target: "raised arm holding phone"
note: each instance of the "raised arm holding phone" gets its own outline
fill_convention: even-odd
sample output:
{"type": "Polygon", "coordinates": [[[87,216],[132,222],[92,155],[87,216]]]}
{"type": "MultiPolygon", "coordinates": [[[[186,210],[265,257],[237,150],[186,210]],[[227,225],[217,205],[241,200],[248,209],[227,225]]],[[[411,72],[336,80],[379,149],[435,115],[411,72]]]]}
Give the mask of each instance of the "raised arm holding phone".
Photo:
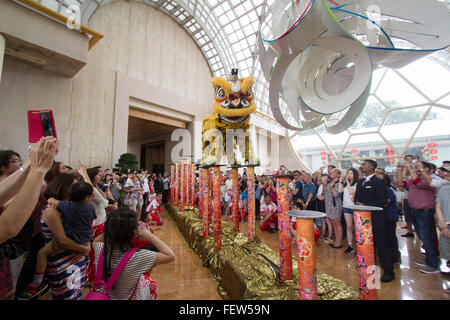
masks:
{"type": "MultiPolygon", "coordinates": [[[[29,155],[30,159],[30,169],[20,190],[4,211],[0,217],[0,244],[9,239],[17,235],[28,219],[35,207],[41,190],[42,182],[44,179],[45,175],[52,166],[54,158],[58,151],[58,143],[57,139],[51,136],[47,136],[42,138],[31,150],[29,155]]],[[[4,189],[3,191],[7,193],[4,189]]]]}

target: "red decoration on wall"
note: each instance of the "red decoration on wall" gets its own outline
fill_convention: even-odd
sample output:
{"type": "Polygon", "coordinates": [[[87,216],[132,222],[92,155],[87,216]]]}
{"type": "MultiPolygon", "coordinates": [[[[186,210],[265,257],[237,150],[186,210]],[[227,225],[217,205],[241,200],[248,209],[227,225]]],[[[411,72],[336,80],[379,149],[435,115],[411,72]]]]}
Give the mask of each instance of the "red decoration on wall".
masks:
{"type": "Polygon", "coordinates": [[[322,165],[326,165],[326,162],[324,161],[323,160],[322,165]]]}
{"type": "Polygon", "coordinates": [[[324,155],[322,158],[321,156],[321,160],[326,160],[326,157],[324,155]]]}
{"type": "Polygon", "coordinates": [[[437,147],[438,145],[438,144],[434,142],[430,142],[428,145],[428,147],[433,148],[437,147]]]}
{"type": "Polygon", "coordinates": [[[326,153],[325,151],[321,151],[323,152],[319,152],[321,153],[319,154],[323,156],[327,154],[326,153]]]}
{"type": "Polygon", "coordinates": [[[350,152],[354,154],[358,152],[357,149],[351,149],[350,152]]]}
{"type": "Polygon", "coordinates": [[[389,163],[393,163],[395,160],[393,158],[389,158],[388,161],[389,163]]]}
{"type": "Polygon", "coordinates": [[[434,149],[432,149],[428,152],[431,154],[437,154],[438,152],[438,150],[434,149]]]}
{"type": "Polygon", "coordinates": [[[387,147],[385,148],[386,152],[390,152],[393,150],[389,147],[387,147]]]}
{"type": "Polygon", "coordinates": [[[436,160],[439,158],[437,156],[433,156],[432,155],[431,160],[436,160]]]}
{"type": "Polygon", "coordinates": [[[392,156],[395,154],[392,152],[388,152],[387,154],[388,156],[392,156]]]}

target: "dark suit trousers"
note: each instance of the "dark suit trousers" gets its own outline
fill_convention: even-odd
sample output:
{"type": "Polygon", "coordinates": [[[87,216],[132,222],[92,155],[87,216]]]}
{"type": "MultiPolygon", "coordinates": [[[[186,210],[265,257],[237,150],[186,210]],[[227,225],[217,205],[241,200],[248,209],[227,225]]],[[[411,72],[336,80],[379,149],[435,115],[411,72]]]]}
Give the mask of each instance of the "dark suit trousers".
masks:
{"type": "Polygon", "coordinates": [[[392,223],[388,216],[382,211],[376,211],[372,213],[372,221],[374,241],[379,253],[381,267],[382,267],[385,274],[390,275],[394,275],[394,255],[395,249],[393,245],[392,232],[392,223]]]}

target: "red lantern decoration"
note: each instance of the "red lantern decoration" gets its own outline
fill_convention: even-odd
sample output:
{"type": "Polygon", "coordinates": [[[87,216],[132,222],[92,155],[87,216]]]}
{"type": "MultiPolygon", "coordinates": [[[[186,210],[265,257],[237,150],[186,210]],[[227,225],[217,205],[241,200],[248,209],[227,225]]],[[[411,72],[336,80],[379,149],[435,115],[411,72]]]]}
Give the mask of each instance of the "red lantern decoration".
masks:
{"type": "Polygon", "coordinates": [[[322,165],[326,165],[326,162],[324,161],[323,160],[322,165]]]}
{"type": "Polygon", "coordinates": [[[438,150],[434,149],[432,149],[428,152],[431,154],[437,154],[438,152],[438,150]]]}
{"type": "Polygon", "coordinates": [[[354,154],[356,154],[358,152],[357,149],[351,149],[350,152],[354,154]]]}
{"type": "Polygon", "coordinates": [[[437,147],[439,145],[437,144],[438,143],[432,142],[428,144],[428,147],[433,148],[437,147]]]}
{"type": "Polygon", "coordinates": [[[392,152],[388,152],[387,154],[388,156],[392,156],[395,154],[392,152]]]}
{"type": "Polygon", "coordinates": [[[323,156],[327,154],[326,153],[325,151],[321,151],[323,152],[319,152],[321,153],[319,154],[323,156]]]}
{"type": "Polygon", "coordinates": [[[322,158],[321,156],[321,160],[326,160],[326,157],[324,155],[322,158]]]}
{"type": "Polygon", "coordinates": [[[389,147],[387,147],[385,148],[386,152],[390,152],[393,150],[389,147]]]}
{"type": "Polygon", "coordinates": [[[388,161],[389,163],[393,163],[395,160],[393,158],[389,158],[388,161]]]}
{"type": "Polygon", "coordinates": [[[301,153],[298,153],[298,156],[301,157],[301,153]]]}
{"type": "Polygon", "coordinates": [[[432,155],[431,160],[436,160],[439,158],[437,156],[433,156],[432,155]]]}

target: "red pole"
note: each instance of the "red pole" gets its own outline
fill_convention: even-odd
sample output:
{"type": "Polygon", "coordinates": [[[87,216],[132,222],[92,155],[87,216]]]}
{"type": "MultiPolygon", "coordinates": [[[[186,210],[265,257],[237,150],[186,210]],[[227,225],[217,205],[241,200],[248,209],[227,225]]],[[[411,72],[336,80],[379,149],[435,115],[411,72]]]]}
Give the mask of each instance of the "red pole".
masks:
{"type": "Polygon", "coordinates": [[[186,160],[185,167],[185,202],[187,207],[189,207],[191,206],[190,199],[190,174],[191,170],[190,161],[188,160],[186,160]]]}
{"type": "Polygon", "coordinates": [[[208,219],[209,213],[208,215],[209,207],[209,191],[210,193],[208,182],[208,171],[209,169],[202,168],[200,169],[202,190],[200,193],[202,198],[202,208],[201,210],[203,218],[203,227],[202,229],[204,238],[208,236],[209,229],[208,226],[208,219]]]}
{"type": "Polygon", "coordinates": [[[212,206],[213,200],[213,189],[212,178],[211,169],[209,168],[207,169],[208,177],[208,196],[209,194],[208,201],[208,232],[212,222],[212,218],[213,210],[212,206]]]}
{"type": "Polygon", "coordinates": [[[286,211],[289,211],[288,186],[289,178],[281,176],[277,180],[277,191],[278,213],[278,226],[280,258],[280,279],[283,281],[292,279],[292,249],[291,245],[290,224],[290,217],[285,214],[286,211]]]}
{"type": "Polygon", "coordinates": [[[221,203],[220,180],[220,167],[215,165],[212,169],[213,199],[213,219],[214,241],[214,250],[216,251],[220,250],[222,245],[221,238],[221,203]]]}
{"type": "Polygon", "coordinates": [[[358,210],[354,209],[355,233],[355,238],[357,250],[357,260],[359,280],[359,291],[361,300],[377,300],[377,291],[373,284],[376,274],[375,266],[374,249],[371,211],[358,210]]]}
{"type": "Polygon", "coordinates": [[[255,191],[254,184],[255,180],[254,175],[254,168],[255,167],[251,166],[247,168],[248,174],[248,178],[247,182],[248,190],[248,240],[251,241],[254,239],[255,233],[255,191]]]}
{"type": "Polygon", "coordinates": [[[174,177],[175,165],[171,164],[173,165],[170,165],[171,170],[170,179],[170,203],[173,204],[174,202],[174,177]]]}
{"type": "Polygon", "coordinates": [[[191,168],[191,206],[194,207],[195,199],[195,194],[196,180],[195,167],[195,163],[192,163],[191,168]]]}
{"type": "Polygon", "coordinates": [[[296,218],[297,245],[298,255],[299,285],[299,300],[313,300],[317,299],[317,286],[316,263],[315,249],[314,226],[314,219],[310,218],[296,218]]]}
{"type": "Polygon", "coordinates": [[[184,182],[185,176],[184,172],[185,168],[184,161],[181,161],[180,178],[180,190],[181,188],[180,197],[180,211],[183,212],[184,212],[185,199],[185,184],[184,182]]]}
{"type": "Polygon", "coordinates": [[[233,232],[238,232],[239,230],[239,220],[237,215],[238,211],[239,192],[238,177],[238,168],[233,167],[232,170],[232,207],[233,227],[233,232]]]}
{"type": "Polygon", "coordinates": [[[175,166],[175,186],[174,190],[175,194],[175,205],[177,206],[179,205],[178,201],[179,197],[179,170],[180,168],[179,163],[176,163],[175,166]]]}

